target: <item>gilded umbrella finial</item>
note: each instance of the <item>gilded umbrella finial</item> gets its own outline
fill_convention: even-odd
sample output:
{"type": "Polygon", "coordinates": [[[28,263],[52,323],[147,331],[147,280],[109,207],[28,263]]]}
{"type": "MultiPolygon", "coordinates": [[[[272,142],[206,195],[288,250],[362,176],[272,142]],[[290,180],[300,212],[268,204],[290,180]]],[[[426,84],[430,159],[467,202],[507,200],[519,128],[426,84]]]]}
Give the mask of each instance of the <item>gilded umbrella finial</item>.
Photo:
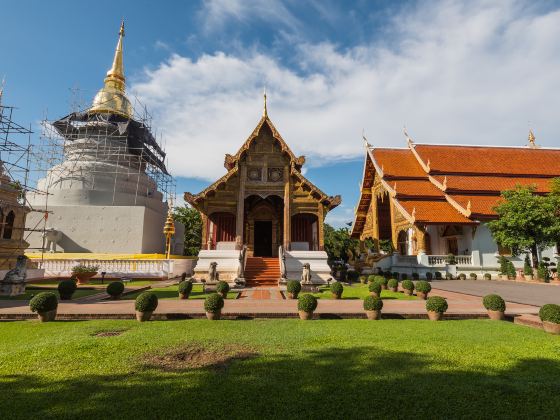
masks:
{"type": "Polygon", "coordinates": [[[264,103],[263,116],[266,117],[267,117],[267,100],[266,87],[265,85],[263,92],[264,103]]]}
{"type": "Polygon", "coordinates": [[[531,128],[529,131],[528,142],[529,140],[529,147],[534,148],[538,147],[537,146],[535,142],[536,138],[531,128]]]}

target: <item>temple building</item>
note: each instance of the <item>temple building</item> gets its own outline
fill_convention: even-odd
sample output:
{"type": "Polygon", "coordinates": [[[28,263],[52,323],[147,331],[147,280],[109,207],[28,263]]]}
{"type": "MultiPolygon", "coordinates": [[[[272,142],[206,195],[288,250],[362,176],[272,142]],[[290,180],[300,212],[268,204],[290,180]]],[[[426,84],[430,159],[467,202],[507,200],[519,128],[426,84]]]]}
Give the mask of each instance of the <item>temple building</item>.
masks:
{"type": "MultiPolygon", "coordinates": [[[[33,248],[52,252],[77,253],[134,254],[165,253],[165,239],[163,229],[169,208],[157,179],[171,179],[165,164],[165,153],[152,134],[148,121],[137,116],[126,93],[123,59],[124,22],[120,29],[112,66],[107,73],[102,87],[93,100],[91,107],[81,112],[74,112],[48,125],[63,143],[63,156],[59,163],[48,169],[46,176],[38,182],[37,188],[45,194],[28,194],[30,206],[45,213],[35,213],[28,217],[27,226],[32,229],[45,226],[44,232],[31,233],[29,240],[33,248]]],[[[177,230],[171,252],[182,255],[183,225],[176,224],[177,230]]]]}
{"type": "MultiPolygon", "coordinates": [[[[549,149],[536,146],[534,135],[530,133],[528,146],[523,147],[479,146],[417,144],[406,133],[407,145],[403,148],[381,148],[365,143],[365,160],[361,192],[352,229],[352,236],[361,240],[367,265],[410,275],[414,273],[445,272],[447,254],[453,254],[457,262],[457,270],[464,273],[495,274],[498,269],[498,256],[510,254],[495,242],[486,223],[497,216],[493,209],[500,201],[502,191],[512,189],[517,185],[534,185],[538,194],[550,193],[552,179],[560,176],[560,149],[549,149]],[[367,251],[364,243],[374,244],[367,251]]],[[[559,249],[545,249],[541,255],[551,258],[558,254],[559,249]]],[[[522,268],[524,255],[512,259],[517,268],[522,268]]]]}
{"type": "Polygon", "coordinates": [[[340,203],[340,196],[328,196],[304,177],[301,171],[305,161],[304,156],[296,157],[281,136],[268,116],[265,93],[265,102],[263,115],[253,132],[234,155],[226,154],[224,163],[227,173],[207,188],[196,195],[185,193],[185,200],[200,212],[203,223],[202,246],[195,272],[200,278],[206,278],[210,262],[217,262],[220,279],[235,280],[243,272],[248,285],[276,285],[283,278],[300,278],[303,264],[310,263],[313,282],[324,282],[330,277],[330,269],[326,263],[327,256],[324,250],[323,223],[328,212],[340,203]],[[246,264],[239,262],[239,253],[246,248],[247,259],[246,264]]]}

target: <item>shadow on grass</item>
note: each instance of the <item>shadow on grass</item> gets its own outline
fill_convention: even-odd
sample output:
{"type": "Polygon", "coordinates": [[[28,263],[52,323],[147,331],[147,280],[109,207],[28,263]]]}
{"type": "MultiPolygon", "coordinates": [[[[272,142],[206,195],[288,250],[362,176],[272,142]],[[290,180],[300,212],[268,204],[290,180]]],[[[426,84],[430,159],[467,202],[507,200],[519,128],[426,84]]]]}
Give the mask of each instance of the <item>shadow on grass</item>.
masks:
{"type": "Polygon", "coordinates": [[[4,390],[0,395],[2,411],[23,418],[69,417],[96,418],[234,418],[387,418],[555,418],[560,410],[560,363],[543,359],[527,359],[506,370],[478,371],[453,370],[443,362],[410,353],[388,352],[372,346],[348,349],[332,348],[307,352],[303,355],[283,355],[259,356],[253,359],[229,361],[226,368],[218,371],[209,368],[187,369],[171,372],[138,364],[130,371],[116,375],[83,375],[76,371],[74,377],[54,381],[32,375],[3,376],[0,385],[4,390]]]}

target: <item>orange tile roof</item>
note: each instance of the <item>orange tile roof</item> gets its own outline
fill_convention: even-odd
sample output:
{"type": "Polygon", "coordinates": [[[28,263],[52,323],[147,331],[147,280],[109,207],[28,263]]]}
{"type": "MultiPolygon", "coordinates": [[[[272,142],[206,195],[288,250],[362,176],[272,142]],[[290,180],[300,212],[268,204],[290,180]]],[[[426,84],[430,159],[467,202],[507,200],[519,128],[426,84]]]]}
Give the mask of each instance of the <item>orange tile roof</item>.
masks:
{"type": "Polygon", "coordinates": [[[409,149],[380,149],[374,148],[372,153],[378,165],[383,171],[384,177],[403,177],[408,178],[421,177],[426,177],[426,174],[414,156],[409,149]]]}
{"type": "Polygon", "coordinates": [[[445,177],[446,179],[447,191],[483,191],[500,192],[506,190],[514,189],[518,185],[528,186],[532,185],[536,186],[536,191],[540,193],[545,193],[550,192],[550,188],[551,178],[543,178],[496,176],[480,176],[458,175],[438,175],[433,177],[439,182],[443,184],[445,177]]]}
{"type": "Polygon", "coordinates": [[[499,195],[490,196],[472,195],[457,195],[451,194],[448,196],[466,210],[470,200],[471,217],[494,217],[496,214],[493,209],[497,205],[503,200],[499,195]]]}
{"type": "Polygon", "coordinates": [[[556,176],[560,175],[560,149],[543,149],[500,147],[440,145],[415,144],[415,149],[424,163],[429,163],[430,173],[467,173],[521,175],[533,175],[556,176]]]}
{"type": "Polygon", "coordinates": [[[393,181],[387,181],[391,188],[396,189],[397,197],[403,196],[424,197],[435,197],[442,198],[444,193],[426,178],[425,180],[404,180],[400,179],[393,181]]]}
{"type": "Polygon", "coordinates": [[[397,203],[401,204],[411,216],[414,212],[415,221],[418,223],[434,223],[473,224],[474,222],[461,214],[450,204],[446,201],[430,200],[404,200],[400,199],[397,203]]]}

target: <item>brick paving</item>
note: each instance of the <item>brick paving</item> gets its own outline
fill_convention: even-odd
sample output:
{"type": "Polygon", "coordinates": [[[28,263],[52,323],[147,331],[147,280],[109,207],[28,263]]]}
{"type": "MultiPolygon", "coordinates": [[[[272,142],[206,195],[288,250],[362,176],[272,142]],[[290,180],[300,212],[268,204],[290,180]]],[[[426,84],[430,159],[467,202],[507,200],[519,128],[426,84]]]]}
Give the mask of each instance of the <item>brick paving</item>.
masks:
{"type": "MultiPolygon", "coordinates": [[[[297,300],[282,300],[279,288],[270,288],[266,290],[248,290],[241,292],[247,294],[254,293],[255,298],[243,298],[226,301],[223,311],[224,317],[297,317],[297,300]]],[[[95,302],[60,302],[58,310],[59,318],[85,319],[94,318],[132,318],[134,314],[134,301],[130,300],[113,301],[106,300],[95,302]]],[[[430,294],[446,297],[449,304],[448,317],[484,317],[486,313],[480,297],[435,289],[430,294]]],[[[188,317],[204,317],[203,300],[187,300],[161,299],[154,315],[161,318],[188,317]]],[[[321,299],[316,311],[317,316],[334,317],[363,317],[364,313],[361,299],[337,300],[321,299]]],[[[426,315],[424,300],[397,300],[385,299],[383,313],[386,316],[421,317],[426,315]]],[[[18,319],[36,317],[30,312],[27,301],[10,301],[0,301],[0,319],[18,319]]],[[[537,314],[539,307],[508,302],[506,315],[537,314]]]]}

